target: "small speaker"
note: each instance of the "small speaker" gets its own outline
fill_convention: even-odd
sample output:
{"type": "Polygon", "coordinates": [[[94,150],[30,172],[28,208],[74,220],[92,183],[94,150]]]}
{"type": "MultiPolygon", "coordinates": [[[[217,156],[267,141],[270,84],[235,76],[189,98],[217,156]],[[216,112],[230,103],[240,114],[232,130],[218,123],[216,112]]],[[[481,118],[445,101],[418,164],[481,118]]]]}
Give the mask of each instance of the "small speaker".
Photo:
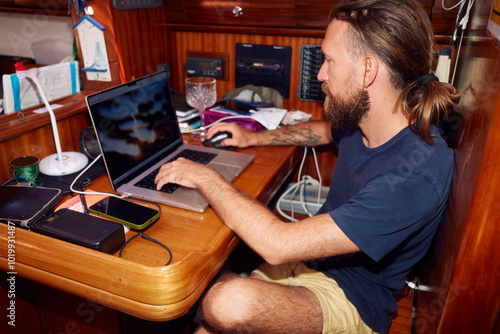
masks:
{"type": "Polygon", "coordinates": [[[101,152],[93,126],[90,126],[83,129],[81,133],[80,132],[79,143],[80,151],[86,155],[90,160],[94,160],[101,152]]]}

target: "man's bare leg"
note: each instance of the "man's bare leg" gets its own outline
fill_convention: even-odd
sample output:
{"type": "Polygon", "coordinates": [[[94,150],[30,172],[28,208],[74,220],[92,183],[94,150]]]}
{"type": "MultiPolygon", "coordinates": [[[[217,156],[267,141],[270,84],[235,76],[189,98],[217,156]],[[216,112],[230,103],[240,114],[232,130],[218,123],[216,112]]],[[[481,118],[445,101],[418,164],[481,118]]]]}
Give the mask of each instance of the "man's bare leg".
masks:
{"type": "Polygon", "coordinates": [[[265,281],[257,274],[246,278],[235,275],[223,276],[207,293],[201,304],[204,318],[208,326],[201,326],[195,334],[210,333],[258,333],[317,334],[322,332],[323,322],[322,312],[319,302],[313,293],[308,289],[303,287],[287,286],[265,281]]]}

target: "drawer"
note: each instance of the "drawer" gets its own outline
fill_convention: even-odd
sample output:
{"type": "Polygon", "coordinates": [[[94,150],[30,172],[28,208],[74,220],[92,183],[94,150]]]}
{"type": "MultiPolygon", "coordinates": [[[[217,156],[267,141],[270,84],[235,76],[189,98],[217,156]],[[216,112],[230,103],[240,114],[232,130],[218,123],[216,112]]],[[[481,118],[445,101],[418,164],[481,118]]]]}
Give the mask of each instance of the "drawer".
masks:
{"type": "Polygon", "coordinates": [[[295,2],[288,0],[279,0],[275,1],[263,0],[252,0],[242,1],[226,0],[212,1],[190,0],[184,0],[184,8],[186,16],[186,23],[197,23],[222,25],[253,26],[266,26],[289,27],[295,26],[295,2]]]}

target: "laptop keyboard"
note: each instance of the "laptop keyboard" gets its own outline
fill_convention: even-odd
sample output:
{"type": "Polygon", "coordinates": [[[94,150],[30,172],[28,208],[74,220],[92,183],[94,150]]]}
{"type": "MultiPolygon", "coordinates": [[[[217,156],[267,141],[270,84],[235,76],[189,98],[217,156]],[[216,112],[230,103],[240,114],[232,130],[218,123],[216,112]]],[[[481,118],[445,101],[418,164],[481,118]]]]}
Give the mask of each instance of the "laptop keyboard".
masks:
{"type": "MultiPolygon", "coordinates": [[[[217,154],[213,153],[198,151],[189,149],[185,149],[168,161],[169,162],[173,161],[181,157],[203,164],[207,164],[217,156],[217,154]]],[[[155,178],[158,173],[160,168],[158,168],[152,172],[141,180],[135,184],[135,186],[148,189],[156,190],[155,178]]],[[[174,183],[166,183],[159,191],[167,193],[172,193],[181,186],[174,183]]]]}

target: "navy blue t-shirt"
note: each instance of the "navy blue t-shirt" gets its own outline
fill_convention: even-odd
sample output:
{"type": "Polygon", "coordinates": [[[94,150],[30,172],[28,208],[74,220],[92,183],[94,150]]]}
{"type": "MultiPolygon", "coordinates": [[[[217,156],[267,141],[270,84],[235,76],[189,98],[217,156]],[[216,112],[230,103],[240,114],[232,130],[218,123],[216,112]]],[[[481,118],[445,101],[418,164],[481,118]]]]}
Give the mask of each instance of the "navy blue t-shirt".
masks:
{"type": "Polygon", "coordinates": [[[390,327],[392,315],[397,309],[394,295],[400,291],[410,270],[423,256],[428,249],[445,207],[453,172],[453,152],[439,135],[436,128],[432,127],[432,133],[436,135],[433,146],[426,143],[408,127],[404,129],[385,144],[372,149],[365,146],[360,128],[356,126],[348,129],[331,129],[334,141],[338,148],[338,158],[327,200],[317,214],[328,213],[350,240],[360,248],[362,252],[305,262],[310,267],[316,269],[335,279],[357,309],[364,322],[376,332],[385,333],[390,327]]]}

